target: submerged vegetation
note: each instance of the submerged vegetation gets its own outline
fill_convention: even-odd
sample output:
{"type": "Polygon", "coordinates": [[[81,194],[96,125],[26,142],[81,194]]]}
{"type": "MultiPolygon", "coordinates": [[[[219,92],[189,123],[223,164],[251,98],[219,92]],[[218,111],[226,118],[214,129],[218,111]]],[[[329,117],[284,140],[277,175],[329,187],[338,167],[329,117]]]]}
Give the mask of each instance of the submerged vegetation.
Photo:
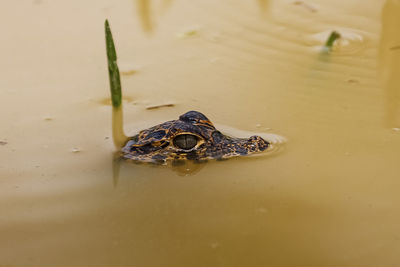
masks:
{"type": "Polygon", "coordinates": [[[110,88],[111,97],[113,109],[112,119],[113,139],[114,143],[117,148],[121,148],[127,139],[126,135],[124,134],[123,125],[122,100],[122,94],[120,76],[119,70],[117,62],[117,56],[111,30],[107,19],[105,22],[105,30],[106,46],[108,65],[110,88]]]}

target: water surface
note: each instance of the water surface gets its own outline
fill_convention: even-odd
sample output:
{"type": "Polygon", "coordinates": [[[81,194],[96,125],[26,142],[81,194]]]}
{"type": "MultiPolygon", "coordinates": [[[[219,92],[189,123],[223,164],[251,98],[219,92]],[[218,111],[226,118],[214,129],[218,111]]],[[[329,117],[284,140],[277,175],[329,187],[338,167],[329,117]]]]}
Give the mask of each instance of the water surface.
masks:
{"type": "Polygon", "coordinates": [[[89,1],[5,0],[0,17],[3,27],[0,112],[0,210],[0,266],[398,266],[400,259],[399,169],[400,133],[399,48],[400,4],[395,0],[366,2],[359,0],[335,1],[320,0],[310,1],[210,1],[144,1],[89,1]],[[288,139],[284,151],[273,156],[235,159],[202,165],[190,175],[184,175],[173,168],[131,164],[120,164],[118,182],[114,178],[111,120],[103,25],[106,17],[110,21],[123,74],[125,130],[130,134],[163,121],[174,119],[190,109],[204,112],[214,122],[246,131],[280,134],[288,139]],[[330,54],[320,54],[321,48],[332,29],[340,32],[343,37],[330,54]],[[148,110],[149,106],[171,103],[175,106],[148,110]]]}

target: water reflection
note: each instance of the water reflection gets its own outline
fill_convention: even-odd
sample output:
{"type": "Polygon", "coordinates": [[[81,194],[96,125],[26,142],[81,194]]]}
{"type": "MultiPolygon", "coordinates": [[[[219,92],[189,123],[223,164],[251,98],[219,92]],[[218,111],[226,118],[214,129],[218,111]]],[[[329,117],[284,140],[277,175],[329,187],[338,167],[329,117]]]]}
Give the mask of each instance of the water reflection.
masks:
{"type": "Polygon", "coordinates": [[[226,159],[217,160],[213,159],[209,160],[177,160],[164,164],[150,163],[128,160],[120,158],[120,152],[118,151],[113,154],[112,161],[112,167],[113,183],[114,187],[118,186],[121,175],[122,177],[137,178],[142,177],[171,175],[171,171],[177,175],[184,177],[197,175],[206,165],[210,166],[214,164],[220,164],[223,162],[228,161],[235,165],[240,164],[246,165],[246,163],[265,160],[268,158],[276,157],[286,152],[285,145],[282,140],[278,144],[275,140],[271,145],[270,149],[261,153],[241,157],[237,157],[226,159]]]}
{"type": "Polygon", "coordinates": [[[186,176],[193,175],[197,173],[206,165],[206,161],[194,161],[187,160],[183,161],[176,161],[172,162],[171,167],[174,172],[180,176],[186,176]]]}
{"type": "MultiPolygon", "coordinates": [[[[171,7],[173,0],[151,1],[153,0],[134,0],[134,4],[137,10],[136,11],[142,27],[143,31],[149,33],[153,32],[156,25],[155,20],[157,12],[155,12],[155,6],[158,4],[161,14],[171,7]]],[[[270,0],[256,0],[259,8],[262,13],[266,13],[270,6],[270,0]]]]}
{"type": "Polygon", "coordinates": [[[380,61],[379,68],[386,92],[385,110],[385,121],[386,127],[392,128],[395,127],[399,127],[400,123],[400,43],[400,36],[397,31],[400,27],[400,2],[395,0],[387,0],[382,11],[382,25],[380,49],[380,61]]]}
{"type": "Polygon", "coordinates": [[[262,12],[264,13],[268,10],[269,6],[269,2],[271,1],[267,0],[257,0],[258,4],[259,7],[262,12]]]}
{"type": "MultiPolygon", "coordinates": [[[[142,26],[144,32],[151,33],[154,29],[155,25],[154,21],[155,13],[153,9],[153,5],[151,5],[155,3],[150,0],[135,0],[137,9],[137,13],[142,26]]],[[[161,11],[164,11],[168,9],[171,5],[173,1],[174,0],[164,0],[160,3],[161,11]]]]}
{"type": "Polygon", "coordinates": [[[158,164],[154,163],[145,163],[130,161],[125,160],[120,158],[119,152],[117,152],[113,155],[112,162],[112,166],[113,184],[115,188],[117,186],[120,178],[121,168],[125,169],[129,171],[129,176],[136,175],[140,174],[139,169],[142,165],[147,169],[151,167],[160,168],[164,169],[169,168],[179,176],[189,176],[197,174],[201,169],[205,167],[207,161],[194,161],[188,160],[174,161],[165,165],[158,164]]]}
{"type": "Polygon", "coordinates": [[[138,15],[143,29],[146,32],[152,32],[153,28],[153,24],[151,16],[151,13],[150,0],[136,0],[136,3],[138,15]]]}

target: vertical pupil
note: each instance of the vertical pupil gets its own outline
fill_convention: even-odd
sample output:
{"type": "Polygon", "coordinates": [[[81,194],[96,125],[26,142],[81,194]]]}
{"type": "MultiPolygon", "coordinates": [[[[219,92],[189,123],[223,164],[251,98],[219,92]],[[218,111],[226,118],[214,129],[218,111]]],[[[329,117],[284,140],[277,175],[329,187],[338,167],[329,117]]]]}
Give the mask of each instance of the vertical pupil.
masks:
{"type": "Polygon", "coordinates": [[[182,149],[190,149],[196,146],[198,140],[196,136],[188,134],[184,134],[182,135],[178,135],[178,136],[174,138],[174,144],[178,147],[182,149]]]}

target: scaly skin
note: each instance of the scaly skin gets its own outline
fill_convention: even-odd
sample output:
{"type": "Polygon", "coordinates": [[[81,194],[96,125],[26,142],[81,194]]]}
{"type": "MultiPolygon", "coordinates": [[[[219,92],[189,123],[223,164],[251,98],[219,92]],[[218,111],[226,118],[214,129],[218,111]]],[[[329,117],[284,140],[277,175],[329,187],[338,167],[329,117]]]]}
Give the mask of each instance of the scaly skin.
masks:
{"type": "Polygon", "coordinates": [[[196,111],[190,111],[178,117],[180,119],[165,122],[142,131],[138,134],[130,138],[122,149],[121,152],[123,158],[141,162],[151,162],[164,163],[168,161],[181,160],[187,160],[204,161],[210,159],[225,159],[238,156],[243,156],[264,151],[269,147],[269,143],[259,136],[252,136],[248,139],[244,138],[234,138],[224,135],[216,129],[208,118],[201,113],[196,111]],[[197,142],[194,147],[187,149],[178,146],[174,140],[178,135],[188,135],[197,142]]]}

